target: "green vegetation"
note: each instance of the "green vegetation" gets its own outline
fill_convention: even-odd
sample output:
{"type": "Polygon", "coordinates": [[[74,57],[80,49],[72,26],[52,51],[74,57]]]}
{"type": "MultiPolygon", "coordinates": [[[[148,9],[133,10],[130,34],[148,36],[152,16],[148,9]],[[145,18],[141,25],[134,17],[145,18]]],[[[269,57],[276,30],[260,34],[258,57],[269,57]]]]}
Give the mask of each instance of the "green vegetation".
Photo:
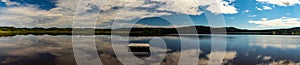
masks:
{"type": "MultiPolygon", "coordinates": [[[[182,31],[179,33],[184,34],[191,34],[194,27],[195,28],[196,28],[198,34],[211,34],[210,31],[211,30],[217,30],[221,28],[213,28],[205,26],[189,26],[191,27],[172,28],[132,28],[110,29],[102,29],[84,28],[75,28],[77,29],[69,28],[23,28],[5,27],[0,27],[0,36],[22,35],[30,35],[28,34],[35,35],[73,35],[95,35],[93,34],[100,35],[109,35],[113,34],[122,35],[126,35],[128,34],[132,36],[159,36],[171,34],[176,34],[178,33],[177,30],[182,31]],[[130,29],[130,33],[129,31],[130,29]]],[[[300,35],[300,28],[281,29],[263,30],[251,30],[239,29],[232,27],[226,27],[227,34],[244,34],[263,35],[300,35]]]]}

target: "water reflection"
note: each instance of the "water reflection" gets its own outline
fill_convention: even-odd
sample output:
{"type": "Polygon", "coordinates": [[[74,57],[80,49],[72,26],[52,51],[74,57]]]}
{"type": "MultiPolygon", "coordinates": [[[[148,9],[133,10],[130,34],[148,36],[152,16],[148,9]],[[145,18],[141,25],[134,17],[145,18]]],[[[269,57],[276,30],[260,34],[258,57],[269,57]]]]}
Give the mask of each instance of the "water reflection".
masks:
{"type": "Polygon", "coordinates": [[[76,63],[72,61],[74,60],[74,59],[72,55],[73,54],[71,50],[72,50],[71,44],[69,44],[70,42],[70,38],[68,37],[62,37],[44,36],[13,36],[15,37],[0,38],[0,51],[1,65],[73,65],[76,63]]]}
{"type": "Polygon", "coordinates": [[[286,49],[293,49],[299,47],[300,45],[299,43],[300,39],[299,39],[300,37],[296,36],[281,36],[277,35],[279,36],[266,36],[252,37],[252,39],[249,39],[250,43],[249,42],[250,46],[261,46],[263,48],[271,47],[275,48],[286,49]]]}
{"type": "MultiPolygon", "coordinates": [[[[281,64],[299,64],[300,60],[300,56],[299,45],[300,37],[292,36],[265,36],[261,35],[257,36],[253,35],[231,35],[227,36],[220,36],[227,38],[227,49],[225,52],[224,60],[223,64],[236,65],[248,65],[261,64],[263,65],[268,64],[272,65],[281,64]]],[[[76,65],[72,47],[72,36],[46,36],[48,35],[40,36],[35,36],[25,35],[27,36],[17,35],[19,36],[7,37],[0,37],[0,65],[76,65]]],[[[161,63],[154,63],[152,64],[169,65],[176,65],[179,60],[181,52],[189,52],[194,50],[197,48],[196,44],[200,44],[200,56],[198,61],[198,65],[205,65],[207,64],[211,54],[224,53],[222,52],[210,52],[211,42],[211,38],[206,35],[204,36],[199,36],[200,43],[189,42],[189,43],[180,43],[179,37],[173,36],[166,36],[160,37],[165,41],[167,49],[167,53],[164,59],[161,63]],[[190,47],[181,51],[180,45],[184,44],[190,47]]],[[[96,46],[101,60],[104,65],[122,65],[122,63],[117,59],[110,41],[111,40],[110,36],[96,36],[96,46]]],[[[135,43],[149,43],[153,37],[130,37],[130,42],[135,43]]],[[[180,38],[183,40],[197,40],[192,37],[189,36],[180,38]]],[[[163,47],[160,45],[152,44],[153,48],[158,50],[163,47]]],[[[89,50],[88,46],[83,44],[79,47],[89,50]]],[[[88,39],[82,39],[83,42],[93,42],[88,39]]],[[[157,55],[157,57],[162,57],[162,55],[157,55]]],[[[120,41],[122,41],[122,37],[120,37],[120,41]]],[[[85,57],[84,53],[82,56],[85,57]]],[[[140,64],[145,64],[144,62],[140,64]]]]}

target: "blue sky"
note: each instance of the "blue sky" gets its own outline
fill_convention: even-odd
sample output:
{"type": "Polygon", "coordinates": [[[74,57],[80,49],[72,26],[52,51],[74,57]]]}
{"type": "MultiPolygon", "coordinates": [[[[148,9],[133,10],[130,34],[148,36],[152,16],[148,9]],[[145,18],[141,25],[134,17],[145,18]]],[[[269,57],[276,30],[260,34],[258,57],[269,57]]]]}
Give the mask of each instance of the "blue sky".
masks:
{"type": "Polygon", "coordinates": [[[5,7],[6,6],[4,2],[0,2],[0,7],[5,7]]]}
{"type": "MultiPolygon", "coordinates": [[[[187,8],[181,11],[175,8],[164,8],[159,6],[167,6],[173,7],[173,4],[164,5],[156,4],[156,2],[149,2],[149,3],[153,4],[153,3],[157,6],[150,7],[146,7],[143,5],[138,5],[144,7],[133,8],[137,10],[130,9],[126,10],[128,15],[120,18],[120,20],[125,21],[132,21],[138,19],[143,19],[138,23],[142,26],[169,26],[164,20],[156,17],[164,16],[162,17],[172,16],[173,13],[177,13],[187,15],[189,15],[195,24],[193,25],[208,25],[205,15],[203,12],[219,15],[224,15],[225,19],[226,26],[235,27],[245,29],[265,29],[284,28],[288,28],[300,26],[300,4],[299,0],[228,0],[224,1],[220,0],[215,0],[222,3],[220,8],[225,8],[220,11],[214,10],[213,6],[216,6],[213,4],[201,4],[197,3],[194,5],[180,5],[187,8]],[[205,7],[205,9],[200,9],[198,11],[194,9],[189,9],[189,7],[194,7],[196,6],[201,7],[205,7]],[[140,15],[134,14],[130,15],[131,11],[133,14],[134,12],[141,13],[140,15]],[[155,9],[162,9],[160,10],[153,10],[155,9]],[[145,9],[146,13],[142,10],[145,9]],[[155,8],[159,7],[161,8],[155,8]]],[[[0,16],[4,17],[0,19],[0,26],[6,26],[4,25],[19,27],[36,26],[36,27],[40,26],[57,27],[69,27],[70,21],[72,20],[59,20],[62,19],[67,19],[65,17],[69,17],[72,15],[66,15],[75,12],[68,12],[68,10],[73,11],[72,2],[68,2],[60,0],[1,0],[0,5],[0,16]],[[11,20],[15,15],[20,19],[24,19],[24,22],[17,20],[11,20]],[[22,9],[24,9],[24,13],[19,12],[17,16],[16,13],[10,11],[18,10],[18,9],[22,12],[22,9]],[[28,12],[32,12],[29,17],[28,12]],[[50,15],[58,15],[56,16],[48,16],[50,15]],[[7,22],[10,20],[11,22],[7,22]]],[[[87,7],[90,7],[91,10],[99,11],[103,12],[103,16],[108,15],[104,13],[109,13],[112,15],[119,12],[113,12],[116,11],[120,11],[116,9],[122,8],[121,3],[117,2],[118,3],[110,3],[110,6],[113,5],[115,6],[107,9],[99,7],[91,7],[93,6],[97,6],[97,4],[88,4],[87,7]],[[92,9],[94,8],[101,8],[99,9],[92,9]]],[[[103,23],[99,23],[99,26],[104,26],[111,23],[110,17],[101,17],[103,18],[110,19],[103,23]],[[110,23],[106,22],[109,21],[110,23]]],[[[186,1],[192,1],[188,0],[183,2],[181,1],[177,3],[192,3],[186,1]]],[[[168,1],[158,1],[157,2],[161,2],[168,3],[168,1]]],[[[92,13],[87,11],[84,13],[92,13]]]]}
{"type": "MultiPolygon", "coordinates": [[[[283,17],[300,18],[300,6],[299,4],[291,6],[279,6],[275,4],[261,3],[258,2],[254,0],[236,0],[234,3],[236,8],[239,9],[237,14],[225,14],[224,16],[226,21],[225,22],[227,26],[231,26],[246,29],[261,29],[278,28],[284,28],[295,27],[293,26],[273,26],[263,27],[259,27],[259,24],[253,24],[248,22],[251,20],[261,20],[261,18],[267,18],[271,20],[274,19],[282,18],[283,17]],[[255,7],[262,8],[263,8],[263,6],[268,6],[272,8],[271,10],[259,10],[255,7]],[[248,11],[250,12],[245,12],[248,11]]],[[[199,16],[192,16],[192,17],[197,24],[200,25],[208,25],[207,20],[205,20],[205,16],[201,15],[199,16]]]]}

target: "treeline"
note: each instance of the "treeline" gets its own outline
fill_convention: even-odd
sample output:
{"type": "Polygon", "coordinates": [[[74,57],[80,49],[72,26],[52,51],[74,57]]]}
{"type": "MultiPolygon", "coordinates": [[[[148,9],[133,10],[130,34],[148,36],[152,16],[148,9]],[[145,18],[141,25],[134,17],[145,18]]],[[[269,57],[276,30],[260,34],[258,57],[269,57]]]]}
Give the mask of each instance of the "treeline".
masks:
{"type": "Polygon", "coordinates": [[[177,33],[175,32],[177,31],[172,28],[133,28],[131,29],[127,28],[117,29],[113,29],[113,32],[112,29],[102,29],[84,28],[36,28],[24,28],[6,27],[0,27],[0,35],[4,36],[13,35],[26,35],[30,34],[35,35],[46,35],[44,34],[51,35],[85,35],[95,35],[93,34],[100,35],[109,35],[113,34],[122,35],[126,35],[128,34],[134,36],[157,36],[164,35],[172,33],[177,33]]]}
{"type": "Polygon", "coordinates": [[[215,32],[216,34],[221,33],[223,33],[222,30],[226,29],[226,34],[239,34],[254,35],[300,35],[300,27],[289,28],[283,29],[275,29],[259,30],[254,30],[240,29],[233,27],[228,27],[214,28],[207,26],[192,26],[188,27],[177,28],[180,29],[187,31],[187,33],[189,33],[189,29],[193,29],[191,27],[195,27],[197,29],[197,33],[200,34],[212,34],[211,31],[211,30],[215,30],[215,32]]]}
{"type": "Polygon", "coordinates": [[[124,34],[125,31],[125,34],[129,34],[131,36],[145,36],[143,35],[152,36],[161,36],[171,34],[178,34],[178,33],[175,28],[123,28],[119,29],[114,29],[112,32],[112,34],[124,34]]]}
{"type": "Polygon", "coordinates": [[[96,30],[92,28],[79,28],[75,29],[71,28],[54,28],[56,27],[50,28],[37,28],[39,27],[31,28],[23,28],[7,27],[0,27],[0,35],[4,36],[13,35],[26,35],[30,34],[35,35],[46,35],[44,34],[51,35],[65,35],[80,34],[91,34],[90,32],[92,31],[96,33],[91,33],[94,34],[104,34],[102,35],[106,34],[106,35],[110,34],[110,29],[96,29],[96,30]]]}
{"type": "MultiPolygon", "coordinates": [[[[36,35],[42,35],[46,34],[51,35],[74,35],[95,35],[93,34],[100,35],[109,35],[113,34],[122,35],[128,35],[128,34],[132,36],[159,36],[173,34],[179,34],[177,33],[184,34],[196,34],[194,33],[201,34],[211,34],[211,30],[224,30],[224,28],[213,28],[206,26],[187,26],[189,27],[173,28],[130,28],[110,29],[103,29],[83,28],[39,28],[25,28],[5,27],[0,27],[0,35],[25,35],[29,34],[36,35]]],[[[300,35],[300,27],[285,29],[280,29],[260,30],[253,30],[239,29],[232,27],[225,27],[227,35],[228,34],[244,34],[263,35],[300,35]]],[[[215,34],[222,33],[224,33],[216,31],[215,34]]]]}

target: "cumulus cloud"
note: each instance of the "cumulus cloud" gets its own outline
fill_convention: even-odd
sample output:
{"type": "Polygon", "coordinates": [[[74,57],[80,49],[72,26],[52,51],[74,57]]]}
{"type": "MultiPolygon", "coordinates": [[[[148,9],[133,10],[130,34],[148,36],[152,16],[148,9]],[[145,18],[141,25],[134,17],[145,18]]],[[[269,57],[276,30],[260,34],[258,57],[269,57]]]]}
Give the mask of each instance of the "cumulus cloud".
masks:
{"type": "Polygon", "coordinates": [[[3,1],[6,5],[6,6],[19,5],[19,3],[13,2],[12,2],[9,0],[1,0],[2,3],[3,1]]]}
{"type": "Polygon", "coordinates": [[[265,21],[269,19],[267,18],[261,18],[261,20],[265,21]]]}
{"type": "Polygon", "coordinates": [[[255,0],[259,2],[266,3],[273,4],[281,6],[294,6],[292,5],[300,4],[300,1],[298,0],[255,0]]]}
{"type": "MultiPolygon", "coordinates": [[[[106,25],[102,23],[112,22],[116,20],[126,21],[130,21],[136,19],[140,19],[150,17],[168,16],[174,14],[197,15],[203,14],[199,7],[202,6],[208,6],[207,10],[217,14],[233,14],[237,13],[237,9],[233,6],[226,2],[222,0],[206,1],[208,0],[196,0],[198,1],[190,0],[181,0],[177,1],[173,0],[121,0],[123,1],[117,0],[97,0],[81,1],[80,5],[78,0],[59,0],[55,3],[56,7],[49,10],[43,10],[39,9],[37,5],[26,5],[10,7],[4,8],[0,10],[3,14],[1,12],[0,25],[5,26],[28,27],[72,27],[72,24],[75,13],[76,13],[76,17],[75,21],[81,21],[75,23],[83,24],[79,26],[92,26],[96,24],[92,22],[97,21],[96,25],[98,26],[106,25]]],[[[2,0],[8,3],[8,0],[2,0]]],[[[17,4],[19,3],[13,2],[17,4]]]]}
{"type": "Polygon", "coordinates": [[[262,10],[264,10],[258,7],[255,8],[260,11],[262,10]]]}
{"type": "Polygon", "coordinates": [[[283,17],[281,18],[269,20],[265,19],[267,18],[262,18],[262,20],[250,20],[249,23],[257,24],[263,26],[286,26],[291,27],[300,26],[300,18],[295,18],[283,17]]]}
{"type": "Polygon", "coordinates": [[[272,8],[268,6],[263,6],[263,9],[266,10],[272,10],[272,8]]]}
{"type": "Polygon", "coordinates": [[[1,0],[1,2],[7,2],[7,0],[1,0]]]}
{"type": "Polygon", "coordinates": [[[57,11],[57,9],[52,9],[49,11],[44,10],[40,10],[35,7],[31,6],[26,6],[28,7],[12,7],[4,8],[0,10],[1,14],[0,15],[1,16],[0,21],[0,25],[3,26],[7,26],[24,27],[33,27],[31,26],[40,27],[51,27],[53,26],[62,27],[66,25],[70,25],[72,19],[69,19],[73,17],[69,16],[63,15],[67,13],[65,13],[57,11]],[[59,23],[61,24],[58,24],[59,23]]]}
{"type": "Polygon", "coordinates": [[[218,2],[214,3],[207,8],[207,10],[211,11],[212,13],[219,14],[234,14],[238,13],[237,9],[233,6],[229,5],[229,3],[227,2],[218,2]]]}

